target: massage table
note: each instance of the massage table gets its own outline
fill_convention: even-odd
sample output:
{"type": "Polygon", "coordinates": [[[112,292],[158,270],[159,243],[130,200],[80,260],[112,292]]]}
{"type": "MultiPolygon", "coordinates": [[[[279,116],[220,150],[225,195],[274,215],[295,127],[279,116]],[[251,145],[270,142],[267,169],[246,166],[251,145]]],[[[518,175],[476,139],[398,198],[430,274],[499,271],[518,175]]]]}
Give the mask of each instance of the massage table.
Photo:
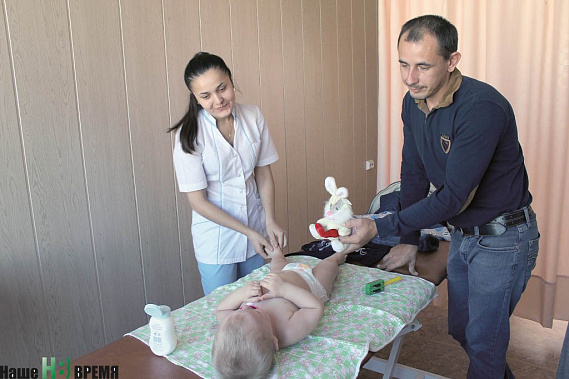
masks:
{"type": "MultiPolygon", "coordinates": [[[[417,379],[421,378],[426,379],[447,379],[447,378],[431,373],[400,364],[398,362],[399,355],[402,348],[405,335],[420,329],[422,325],[416,317],[412,322],[407,325],[394,339],[389,356],[387,360],[374,356],[374,353],[370,351],[367,357],[362,363],[363,368],[383,374],[383,378],[417,379]]],[[[415,267],[420,277],[438,286],[446,279],[447,272],[446,267],[450,242],[446,241],[440,241],[438,250],[434,252],[419,252],[417,258],[415,267]]],[[[407,266],[396,268],[393,272],[411,276],[407,266]]]]}
{"type": "MultiPolygon", "coordinates": [[[[397,360],[404,335],[422,326],[415,316],[435,298],[435,282],[410,276],[403,276],[403,280],[388,286],[384,292],[372,295],[364,295],[364,283],[380,278],[387,280],[398,274],[375,269],[346,264],[341,266],[330,300],[326,305],[323,318],[319,326],[308,338],[293,346],[277,352],[274,377],[341,378],[356,378],[361,367],[383,373],[385,377],[409,377],[442,378],[397,364],[397,360]],[[386,362],[372,355],[393,341],[390,358],[386,362]]],[[[147,325],[137,329],[119,340],[74,361],[70,365],[118,365],[121,378],[184,378],[213,377],[213,369],[210,364],[211,345],[217,325],[214,312],[218,302],[230,292],[247,281],[264,277],[269,269],[267,264],[239,281],[222,287],[203,298],[197,300],[173,312],[179,339],[177,349],[167,357],[158,357],[152,354],[148,346],[149,330],[147,325]]],[[[421,272],[444,279],[444,273],[421,269],[425,263],[436,258],[446,263],[447,246],[443,243],[437,254],[419,254],[417,268],[421,272]]],[[[318,260],[312,257],[295,256],[287,258],[292,262],[303,262],[314,266],[318,260]]]]}

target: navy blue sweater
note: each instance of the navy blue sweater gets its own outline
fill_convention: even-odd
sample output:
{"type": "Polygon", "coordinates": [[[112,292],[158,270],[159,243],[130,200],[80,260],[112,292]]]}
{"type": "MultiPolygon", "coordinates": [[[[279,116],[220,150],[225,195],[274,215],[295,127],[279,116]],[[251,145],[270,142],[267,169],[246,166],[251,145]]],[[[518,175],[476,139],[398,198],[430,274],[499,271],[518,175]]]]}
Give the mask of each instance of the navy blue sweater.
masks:
{"type": "MultiPolygon", "coordinates": [[[[456,227],[468,227],[485,224],[503,213],[514,211],[531,203],[532,198],[528,188],[528,179],[521,147],[519,143],[515,118],[511,105],[497,90],[485,83],[463,76],[461,85],[452,96],[450,104],[434,109],[427,115],[418,106],[415,100],[407,93],[403,100],[402,116],[404,127],[404,141],[401,174],[401,211],[375,221],[379,236],[397,235],[402,236],[401,243],[417,244],[419,235],[417,231],[439,222],[447,221],[456,227]],[[430,181],[438,189],[427,198],[430,181]],[[469,202],[470,194],[474,195],[469,202]]],[[[460,76],[460,72],[453,72],[454,76],[460,76]]]]}

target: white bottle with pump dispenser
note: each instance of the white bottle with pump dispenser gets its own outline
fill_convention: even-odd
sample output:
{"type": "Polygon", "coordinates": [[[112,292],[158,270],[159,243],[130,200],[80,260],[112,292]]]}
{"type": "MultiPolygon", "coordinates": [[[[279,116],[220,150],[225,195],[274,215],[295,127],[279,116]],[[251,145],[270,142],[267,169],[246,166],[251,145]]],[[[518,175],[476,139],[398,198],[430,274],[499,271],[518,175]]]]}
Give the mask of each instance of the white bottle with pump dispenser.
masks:
{"type": "Polygon", "coordinates": [[[163,305],[147,304],[143,310],[151,317],[149,324],[150,330],[150,337],[149,344],[153,353],[159,356],[165,356],[171,353],[176,347],[177,343],[177,339],[174,328],[174,323],[171,315],[171,311],[170,307],[163,305]]]}

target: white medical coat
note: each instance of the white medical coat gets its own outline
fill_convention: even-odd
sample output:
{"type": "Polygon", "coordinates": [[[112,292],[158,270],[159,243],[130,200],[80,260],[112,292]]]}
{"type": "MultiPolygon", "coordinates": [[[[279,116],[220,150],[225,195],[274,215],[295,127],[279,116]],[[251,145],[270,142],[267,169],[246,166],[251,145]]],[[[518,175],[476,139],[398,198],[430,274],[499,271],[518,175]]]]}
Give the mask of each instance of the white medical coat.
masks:
{"type": "MultiPolygon", "coordinates": [[[[194,153],[190,154],[183,152],[180,140],[180,128],[176,133],[173,157],[178,185],[181,192],[189,192],[206,189],[208,200],[241,222],[265,236],[265,215],[255,179],[253,174],[255,167],[268,165],[278,160],[278,155],[260,110],[255,106],[235,103],[233,111],[235,132],[233,148],[225,139],[217,128],[215,119],[206,111],[202,109],[198,117],[198,130],[194,153]]],[[[241,262],[256,254],[252,245],[244,235],[231,229],[219,225],[192,211],[192,234],[195,253],[197,261],[206,264],[227,264],[241,262]]]]}

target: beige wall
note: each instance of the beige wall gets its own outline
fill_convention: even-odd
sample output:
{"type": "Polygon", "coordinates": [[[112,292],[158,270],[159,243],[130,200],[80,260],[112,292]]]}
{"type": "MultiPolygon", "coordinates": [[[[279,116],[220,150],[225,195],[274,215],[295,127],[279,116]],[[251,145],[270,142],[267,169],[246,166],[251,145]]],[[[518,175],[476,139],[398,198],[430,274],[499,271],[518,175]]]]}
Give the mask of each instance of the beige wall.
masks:
{"type": "Polygon", "coordinates": [[[0,350],[3,365],[38,367],[43,356],[76,357],[112,341],[146,322],[143,305],[152,302],[178,307],[202,295],[191,243],[189,209],[185,196],[177,192],[171,157],[172,136],[164,131],[182,116],[189,97],[182,80],[185,63],[200,49],[221,55],[232,69],[240,94],[237,100],[261,106],[281,158],[273,167],[277,190],[277,218],[289,231],[291,252],[309,240],[306,225],[320,217],[325,198],[324,176],[335,176],[339,185],[348,187],[356,212],[364,212],[376,191],[376,171],[364,171],[364,160],[377,157],[377,2],[370,0],[193,0],[124,0],[118,1],[2,0],[0,59],[0,323],[3,327],[0,350]]]}

